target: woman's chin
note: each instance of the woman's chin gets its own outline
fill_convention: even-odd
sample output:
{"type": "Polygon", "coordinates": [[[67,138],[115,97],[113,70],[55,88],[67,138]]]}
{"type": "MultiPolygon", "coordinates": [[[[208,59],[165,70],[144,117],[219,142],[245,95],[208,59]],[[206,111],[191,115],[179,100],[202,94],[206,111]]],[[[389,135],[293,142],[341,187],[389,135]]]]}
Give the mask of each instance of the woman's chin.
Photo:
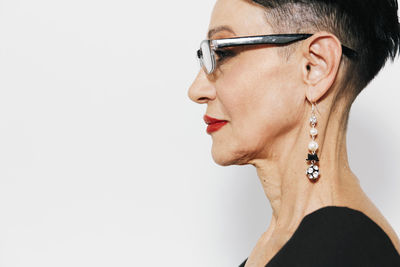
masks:
{"type": "Polygon", "coordinates": [[[230,150],[227,148],[222,148],[218,146],[213,145],[211,153],[212,153],[212,157],[215,163],[221,166],[241,165],[245,165],[248,164],[248,159],[249,158],[244,155],[237,155],[242,153],[234,153],[230,150]]]}
{"type": "Polygon", "coordinates": [[[232,159],[232,155],[227,152],[226,149],[221,149],[217,148],[213,145],[211,153],[212,153],[212,157],[215,163],[221,166],[227,166],[231,165],[232,159]]]}

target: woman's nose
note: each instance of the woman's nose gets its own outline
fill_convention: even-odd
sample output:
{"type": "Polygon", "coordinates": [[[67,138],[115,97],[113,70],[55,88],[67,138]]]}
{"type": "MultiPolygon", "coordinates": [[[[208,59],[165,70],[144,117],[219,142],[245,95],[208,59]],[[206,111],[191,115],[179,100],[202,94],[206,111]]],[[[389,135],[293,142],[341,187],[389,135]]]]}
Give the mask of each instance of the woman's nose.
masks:
{"type": "Polygon", "coordinates": [[[189,88],[188,93],[189,98],[193,101],[200,104],[205,103],[211,100],[215,99],[215,89],[212,83],[208,80],[207,76],[203,70],[200,70],[197,76],[189,88]]]}

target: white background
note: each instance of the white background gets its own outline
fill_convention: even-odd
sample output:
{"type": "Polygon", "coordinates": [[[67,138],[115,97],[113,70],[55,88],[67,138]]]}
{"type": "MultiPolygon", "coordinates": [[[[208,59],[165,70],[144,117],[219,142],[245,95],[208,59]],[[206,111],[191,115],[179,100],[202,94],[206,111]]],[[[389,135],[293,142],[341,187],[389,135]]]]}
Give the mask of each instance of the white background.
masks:
{"type": "MultiPolygon", "coordinates": [[[[199,69],[195,53],[208,28],[211,12],[215,1],[177,1],[79,0],[58,1],[50,0],[0,0],[0,266],[202,266],[237,266],[249,255],[259,236],[268,227],[271,211],[253,166],[220,167],[211,158],[211,140],[202,119],[207,106],[193,103],[186,94],[199,69]]],[[[395,64],[388,65],[358,99],[352,109],[348,132],[348,147],[351,167],[361,180],[362,187],[400,235],[400,169],[399,82],[400,60],[395,64]]]]}

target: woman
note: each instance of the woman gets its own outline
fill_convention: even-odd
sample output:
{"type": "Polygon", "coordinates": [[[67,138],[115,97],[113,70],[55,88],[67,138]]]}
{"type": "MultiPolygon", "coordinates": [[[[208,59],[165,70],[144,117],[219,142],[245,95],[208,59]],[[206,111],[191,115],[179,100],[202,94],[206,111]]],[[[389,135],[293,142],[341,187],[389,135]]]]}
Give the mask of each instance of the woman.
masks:
{"type": "Polygon", "coordinates": [[[346,129],[350,107],[356,97],[377,74],[388,58],[394,59],[399,52],[400,34],[396,0],[309,1],[247,0],[217,0],[213,10],[207,38],[214,41],[203,41],[197,53],[202,68],[188,91],[190,99],[200,104],[207,103],[207,110],[203,120],[208,124],[207,131],[213,139],[212,156],[215,162],[222,166],[251,164],[256,167],[259,178],[273,211],[272,218],[267,230],[259,239],[250,255],[240,266],[400,266],[400,241],[393,229],[361,188],[359,181],[349,166],[346,148],[346,129]]]}

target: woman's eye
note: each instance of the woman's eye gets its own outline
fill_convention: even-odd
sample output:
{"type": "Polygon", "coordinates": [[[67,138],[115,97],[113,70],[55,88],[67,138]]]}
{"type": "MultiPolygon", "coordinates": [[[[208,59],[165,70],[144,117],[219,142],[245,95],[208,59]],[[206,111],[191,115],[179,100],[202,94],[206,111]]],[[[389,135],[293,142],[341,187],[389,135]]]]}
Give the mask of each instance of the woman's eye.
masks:
{"type": "Polygon", "coordinates": [[[221,62],[227,58],[229,57],[233,57],[235,54],[235,53],[229,50],[215,50],[215,54],[219,57],[215,60],[218,62],[221,62]]]}

